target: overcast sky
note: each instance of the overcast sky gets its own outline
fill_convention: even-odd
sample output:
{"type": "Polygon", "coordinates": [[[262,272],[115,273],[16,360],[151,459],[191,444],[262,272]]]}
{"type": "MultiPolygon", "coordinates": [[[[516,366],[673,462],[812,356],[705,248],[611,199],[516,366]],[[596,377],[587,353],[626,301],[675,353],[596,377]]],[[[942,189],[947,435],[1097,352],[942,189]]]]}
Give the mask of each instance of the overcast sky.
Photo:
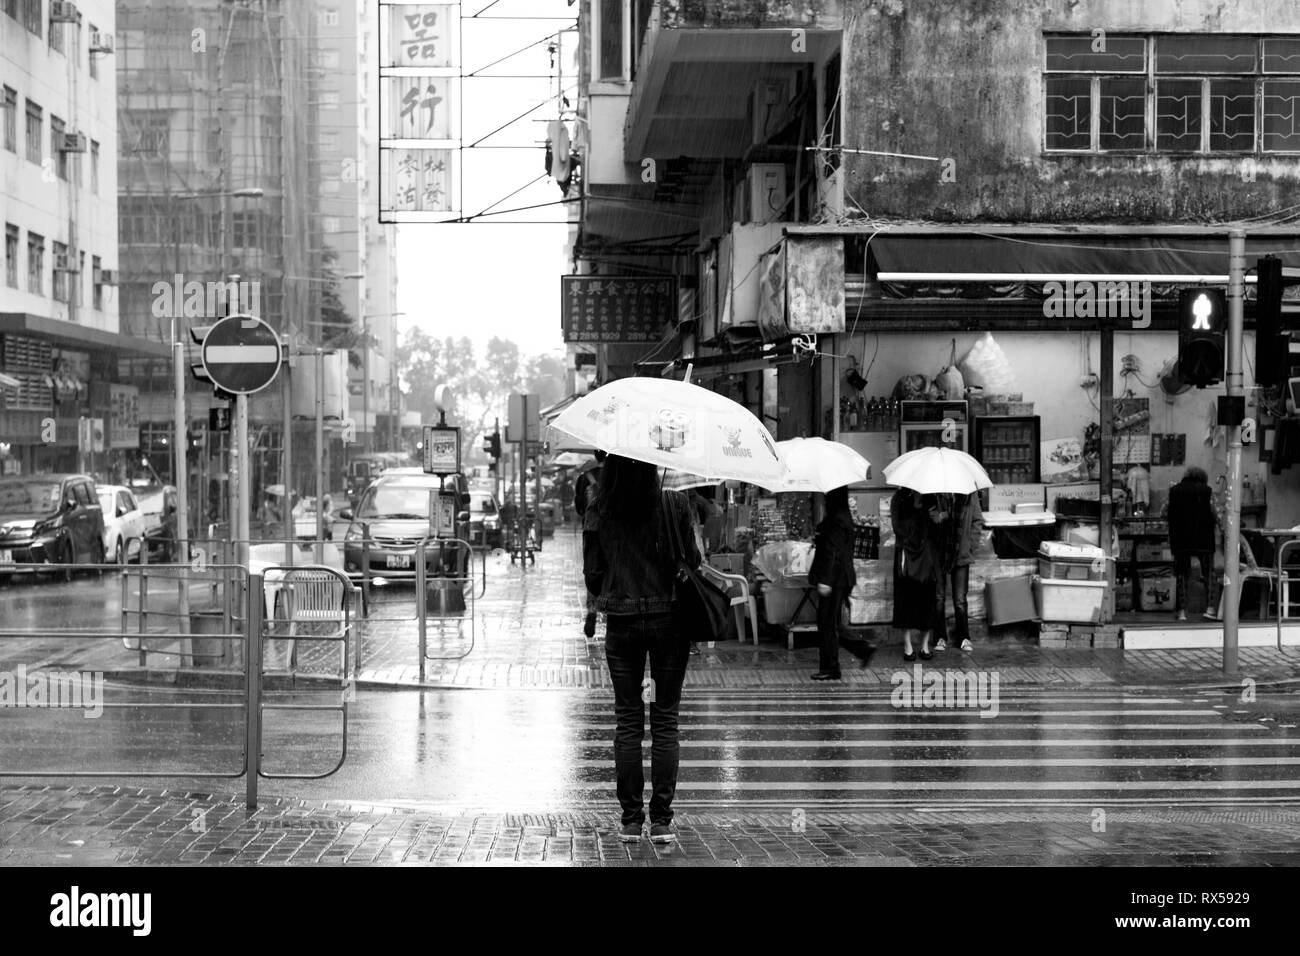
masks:
{"type": "MultiPolygon", "coordinates": [[[[397,227],[398,303],[402,331],[414,324],[435,335],[468,335],[481,345],[494,335],[515,340],[524,353],[563,351],[559,311],[560,275],[567,273],[565,207],[559,205],[486,218],[501,220],[530,220],[555,224],[404,224],[397,227]]],[[[462,42],[464,73],[470,73],[537,41],[541,43],[482,72],[489,75],[534,74],[536,79],[469,78],[465,79],[463,141],[469,145],[555,93],[556,81],[546,78],[563,67],[565,87],[574,87],[577,35],[573,29],[563,35],[553,71],[545,37],[572,24],[578,7],[559,0],[464,0],[464,17],[485,10],[484,17],[512,16],[565,17],[570,21],[483,19],[465,23],[462,42]]],[[[468,149],[464,151],[463,215],[474,215],[544,173],[545,120],[557,118],[557,104],[553,100],[483,141],[483,146],[524,146],[520,149],[468,149]]],[[[554,181],[546,177],[493,207],[502,210],[555,202],[563,197],[554,181]]],[[[570,103],[576,107],[576,92],[569,90],[570,103]]]]}

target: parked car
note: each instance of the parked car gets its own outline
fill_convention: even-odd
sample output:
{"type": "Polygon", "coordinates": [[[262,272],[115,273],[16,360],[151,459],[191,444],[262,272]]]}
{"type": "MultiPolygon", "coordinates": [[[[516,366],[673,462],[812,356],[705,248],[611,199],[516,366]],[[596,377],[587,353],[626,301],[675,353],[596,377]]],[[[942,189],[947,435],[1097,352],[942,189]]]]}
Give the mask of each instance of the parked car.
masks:
{"type": "MultiPolygon", "coordinates": [[[[414,578],[414,560],[417,542],[430,535],[430,491],[455,489],[441,484],[437,476],[425,474],[421,469],[397,468],[386,471],[364,491],[356,508],[343,510],[339,515],[350,522],[344,538],[344,569],[351,574],[363,573],[390,578],[414,578]]],[[[428,573],[438,573],[438,549],[430,549],[427,567],[428,573]]],[[[456,524],[468,534],[469,511],[457,510],[456,524]]],[[[446,567],[445,572],[459,574],[464,571],[446,567]]],[[[461,498],[456,507],[463,508],[467,503],[461,498]]]]}
{"type": "Polygon", "coordinates": [[[177,491],[174,485],[165,484],[146,460],[142,460],[128,478],[126,485],[132,493],[144,517],[145,527],[144,537],[150,558],[166,562],[172,561],[175,554],[177,538],[177,491]]]}
{"type": "Polygon", "coordinates": [[[492,550],[503,546],[500,510],[494,495],[489,492],[470,490],[469,524],[470,542],[477,545],[481,542],[492,550]]]}
{"type": "Polygon", "coordinates": [[[121,565],[132,560],[139,560],[145,537],[146,519],[130,489],[117,485],[96,485],[96,491],[104,518],[104,551],[110,561],[121,565]]]}
{"type": "Polygon", "coordinates": [[[78,474],[55,474],[0,478],[0,581],[15,573],[34,573],[37,569],[16,567],[22,564],[41,564],[62,565],[53,572],[68,580],[72,580],[74,564],[102,564],[104,560],[104,519],[92,477],[78,474]]]}

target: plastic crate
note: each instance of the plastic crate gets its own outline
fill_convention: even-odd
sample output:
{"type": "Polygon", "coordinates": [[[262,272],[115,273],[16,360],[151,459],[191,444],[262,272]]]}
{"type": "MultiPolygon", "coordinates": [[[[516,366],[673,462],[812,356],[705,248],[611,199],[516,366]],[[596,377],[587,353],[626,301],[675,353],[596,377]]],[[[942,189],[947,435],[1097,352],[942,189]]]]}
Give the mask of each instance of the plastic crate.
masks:
{"type": "Polygon", "coordinates": [[[1044,542],[1039,548],[1039,576],[1046,579],[1054,579],[1094,581],[1105,580],[1106,574],[1104,555],[1099,547],[1084,545],[1074,545],[1058,542],[1044,542]]]}
{"type": "Polygon", "coordinates": [[[1033,580],[1035,603],[1041,620],[1053,622],[1091,623],[1100,621],[1108,583],[1104,581],[1086,581],[1051,579],[1035,576],[1033,580]]]}

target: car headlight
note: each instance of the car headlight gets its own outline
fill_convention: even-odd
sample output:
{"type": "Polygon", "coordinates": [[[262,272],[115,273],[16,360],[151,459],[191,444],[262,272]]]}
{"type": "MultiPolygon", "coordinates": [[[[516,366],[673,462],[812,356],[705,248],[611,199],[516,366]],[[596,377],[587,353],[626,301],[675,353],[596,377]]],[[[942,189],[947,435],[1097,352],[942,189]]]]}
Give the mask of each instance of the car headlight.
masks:
{"type": "Polygon", "coordinates": [[[350,525],[345,535],[345,542],[352,543],[360,543],[364,538],[363,531],[358,527],[354,525],[350,525]]]}

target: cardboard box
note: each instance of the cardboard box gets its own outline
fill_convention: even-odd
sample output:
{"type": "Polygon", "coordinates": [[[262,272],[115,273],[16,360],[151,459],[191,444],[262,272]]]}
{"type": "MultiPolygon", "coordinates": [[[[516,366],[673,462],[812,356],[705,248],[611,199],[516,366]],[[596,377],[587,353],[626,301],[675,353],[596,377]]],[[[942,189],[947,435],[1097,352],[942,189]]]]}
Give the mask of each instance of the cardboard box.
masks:
{"type": "Polygon", "coordinates": [[[1170,610],[1174,607],[1176,583],[1175,576],[1167,571],[1154,574],[1144,574],[1139,576],[1140,586],[1139,597],[1141,611],[1150,611],[1170,610]]]}
{"type": "Polygon", "coordinates": [[[734,574],[743,574],[745,554],[740,553],[715,553],[708,556],[708,564],[714,568],[725,573],[734,574]]]}
{"type": "Polygon", "coordinates": [[[1104,581],[1090,581],[1055,579],[1047,579],[1036,576],[1033,581],[1033,592],[1039,618],[1045,621],[1090,623],[1101,621],[1105,593],[1109,585],[1104,581]]]}
{"type": "Polygon", "coordinates": [[[1029,577],[1016,577],[988,581],[985,586],[985,606],[989,625],[994,626],[1031,620],[1038,616],[1035,610],[1033,594],[1029,577]]]}

